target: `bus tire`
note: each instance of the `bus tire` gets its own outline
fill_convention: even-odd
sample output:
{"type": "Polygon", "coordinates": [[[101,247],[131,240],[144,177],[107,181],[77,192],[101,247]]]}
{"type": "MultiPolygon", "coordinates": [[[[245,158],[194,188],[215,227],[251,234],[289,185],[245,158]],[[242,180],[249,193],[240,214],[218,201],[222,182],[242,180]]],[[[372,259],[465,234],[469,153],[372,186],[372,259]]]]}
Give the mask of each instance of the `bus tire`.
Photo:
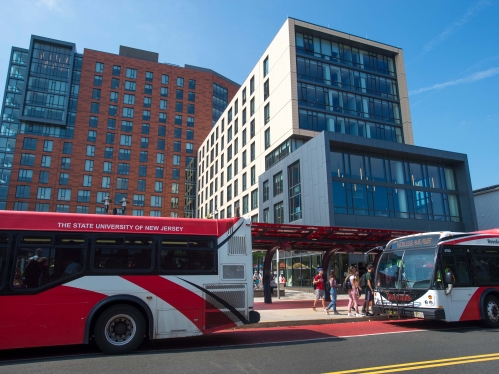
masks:
{"type": "Polygon", "coordinates": [[[497,297],[493,295],[488,295],[485,299],[484,305],[485,317],[484,324],[489,327],[495,328],[499,327],[499,301],[497,297]]]}
{"type": "Polygon", "coordinates": [[[145,320],[141,312],[134,307],[124,304],[120,304],[108,308],[98,317],[94,329],[94,337],[97,345],[105,354],[123,354],[132,352],[140,345],[143,340],[146,328],[145,320]]]}

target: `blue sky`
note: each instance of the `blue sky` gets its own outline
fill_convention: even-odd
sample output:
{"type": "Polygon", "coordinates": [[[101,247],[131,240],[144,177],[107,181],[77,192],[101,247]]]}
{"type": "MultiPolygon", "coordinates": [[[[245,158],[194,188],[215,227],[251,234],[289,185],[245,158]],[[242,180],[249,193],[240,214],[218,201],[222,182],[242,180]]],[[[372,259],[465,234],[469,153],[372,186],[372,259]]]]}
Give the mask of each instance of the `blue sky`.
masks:
{"type": "MultiPolygon", "coordinates": [[[[28,47],[31,33],[76,43],[79,53],[88,48],[118,54],[119,44],[160,53],[160,61],[182,65],[189,64],[210,68],[237,82],[242,82],[288,16],[399,47],[404,49],[414,134],[416,145],[468,154],[473,189],[499,184],[498,160],[499,136],[499,0],[421,0],[415,1],[393,0],[314,0],[310,1],[280,0],[178,0],[174,1],[90,0],[81,1],[61,0],[18,0],[2,2],[2,21],[0,25],[0,72],[6,73],[11,46],[28,47]]],[[[5,80],[2,76],[0,87],[2,98],[5,80]]]]}

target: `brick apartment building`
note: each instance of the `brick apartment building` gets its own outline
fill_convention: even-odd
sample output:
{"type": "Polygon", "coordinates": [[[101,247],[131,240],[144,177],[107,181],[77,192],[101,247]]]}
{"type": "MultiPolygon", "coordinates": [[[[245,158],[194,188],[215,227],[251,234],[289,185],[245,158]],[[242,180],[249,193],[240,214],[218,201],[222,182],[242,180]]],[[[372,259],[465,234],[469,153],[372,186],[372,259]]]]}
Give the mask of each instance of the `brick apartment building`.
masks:
{"type": "Polygon", "coordinates": [[[30,49],[12,48],[2,110],[0,141],[0,209],[51,211],[79,213],[105,213],[103,199],[108,195],[113,201],[109,208],[120,208],[119,202],[124,196],[129,201],[127,215],[195,217],[197,150],[239,87],[236,83],[211,70],[188,65],[184,67],[158,62],[158,54],[121,46],[119,55],[87,49],[79,55],[74,44],[32,35],[30,49]]]}

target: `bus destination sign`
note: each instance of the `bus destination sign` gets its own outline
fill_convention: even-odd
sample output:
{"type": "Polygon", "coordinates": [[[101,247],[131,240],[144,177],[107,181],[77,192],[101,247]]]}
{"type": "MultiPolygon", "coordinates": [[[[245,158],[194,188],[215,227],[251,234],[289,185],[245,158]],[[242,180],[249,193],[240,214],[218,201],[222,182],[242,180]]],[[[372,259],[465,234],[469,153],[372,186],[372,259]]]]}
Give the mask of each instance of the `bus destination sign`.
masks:
{"type": "Polygon", "coordinates": [[[415,237],[407,238],[403,239],[392,242],[390,249],[406,249],[423,247],[434,246],[439,242],[440,235],[430,235],[428,236],[415,237]]]}

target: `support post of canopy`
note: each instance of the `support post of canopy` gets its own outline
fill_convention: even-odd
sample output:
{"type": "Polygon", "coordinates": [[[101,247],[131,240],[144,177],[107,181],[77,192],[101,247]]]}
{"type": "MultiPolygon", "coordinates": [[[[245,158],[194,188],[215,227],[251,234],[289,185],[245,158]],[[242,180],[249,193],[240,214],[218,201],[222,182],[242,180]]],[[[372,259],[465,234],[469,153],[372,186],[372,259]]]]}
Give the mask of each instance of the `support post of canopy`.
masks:
{"type": "Polygon", "coordinates": [[[264,260],[263,275],[264,302],[264,303],[268,304],[272,304],[272,291],[270,283],[271,279],[271,265],[273,257],[276,251],[280,247],[277,245],[272,247],[267,253],[264,260]]]}

